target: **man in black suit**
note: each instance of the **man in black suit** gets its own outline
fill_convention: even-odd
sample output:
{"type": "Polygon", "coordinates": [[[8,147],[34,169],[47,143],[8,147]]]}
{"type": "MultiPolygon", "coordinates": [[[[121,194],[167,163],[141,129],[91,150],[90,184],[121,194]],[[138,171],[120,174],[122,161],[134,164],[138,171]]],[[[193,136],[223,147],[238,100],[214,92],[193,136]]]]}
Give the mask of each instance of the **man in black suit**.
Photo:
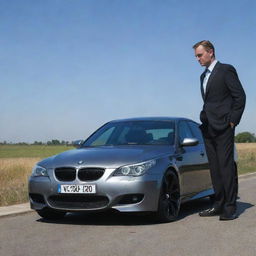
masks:
{"type": "Polygon", "coordinates": [[[234,160],[234,134],[235,128],[239,123],[244,110],[246,97],[242,86],[240,82],[236,71],[234,67],[230,65],[221,63],[216,60],[214,47],[210,41],[203,40],[194,45],[195,55],[201,66],[207,67],[200,78],[201,82],[201,91],[204,103],[203,108],[200,114],[200,119],[202,123],[200,127],[204,138],[210,169],[212,182],[215,193],[215,201],[213,207],[199,213],[201,217],[220,215],[220,220],[232,220],[237,218],[236,209],[236,202],[238,189],[237,172],[234,160]]]}

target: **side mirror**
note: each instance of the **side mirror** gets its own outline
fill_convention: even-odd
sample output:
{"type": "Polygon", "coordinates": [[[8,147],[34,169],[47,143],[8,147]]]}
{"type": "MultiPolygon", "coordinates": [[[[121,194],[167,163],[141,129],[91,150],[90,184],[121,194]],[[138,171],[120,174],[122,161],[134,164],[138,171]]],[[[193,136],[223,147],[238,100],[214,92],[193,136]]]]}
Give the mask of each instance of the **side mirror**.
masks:
{"type": "Polygon", "coordinates": [[[72,143],[75,148],[80,148],[84,141],[82,140],[77,140],[72,143]]]}
{"type": "Polygon", "coordinates": [[[198,139],[194,138],[184,138],[181,144],[181,146],[194,146],[198,144],[199,143],[198,139]]]}

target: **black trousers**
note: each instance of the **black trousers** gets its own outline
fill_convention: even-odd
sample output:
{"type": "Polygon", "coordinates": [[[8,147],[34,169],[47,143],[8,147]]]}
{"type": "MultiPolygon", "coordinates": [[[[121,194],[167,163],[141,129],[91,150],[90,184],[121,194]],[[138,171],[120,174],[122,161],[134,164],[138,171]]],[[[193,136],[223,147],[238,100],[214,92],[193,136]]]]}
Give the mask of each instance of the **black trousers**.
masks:
{"type": "Polygon", "coordinates": [[[229,214],[233,214],[236,210],[236,202],[238,190],[238,178],[236,165],[234,161],[234,129],[228,126],[224,131],[218,132],[215,131],[215,135],[211,135],[211,132],[203,131],[203,135],[205,143],[206,150],[208,158],[212,182],[215,193],[215,200],[214,207],[221,208],[225,213],[229,214]]]}

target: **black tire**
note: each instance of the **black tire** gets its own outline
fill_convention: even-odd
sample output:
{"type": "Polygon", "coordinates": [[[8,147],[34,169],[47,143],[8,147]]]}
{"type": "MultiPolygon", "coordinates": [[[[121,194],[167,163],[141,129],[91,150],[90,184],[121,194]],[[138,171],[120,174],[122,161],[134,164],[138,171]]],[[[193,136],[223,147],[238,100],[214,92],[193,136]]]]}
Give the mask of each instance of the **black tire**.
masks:
{"type": "Polygon", "coordinates": [[[58,211],[48,208],[45,208],[41,210],[37,210],[37,213],[43,218],[47,220],[56,220],[64,218],[64,217],[66,214],[66,212],[58,211]]]}
{"type": "Polygon", "coordinates": [[[168,222],[176,220],[178,216],[180,208],[180,191],[179,180],[176,174],[173,170],[168,170],[165,174],[163,178],[161,190],[159,198],[159,202],[158,206],[157,217],[158,221],[163,222],[168,222]]]}

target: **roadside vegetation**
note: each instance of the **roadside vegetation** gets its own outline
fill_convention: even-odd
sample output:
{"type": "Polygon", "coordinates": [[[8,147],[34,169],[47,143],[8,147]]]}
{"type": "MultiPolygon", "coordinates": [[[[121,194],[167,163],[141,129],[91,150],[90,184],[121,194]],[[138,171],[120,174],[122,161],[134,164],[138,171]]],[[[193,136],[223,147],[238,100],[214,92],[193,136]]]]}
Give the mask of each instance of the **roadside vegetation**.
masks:
{"type": "MultiPolygon", "coordinates": [[[[62,145],[0,145],[0,206],[4,206],[9,205],[27,202],[28,200],[28,190],[27,186],[28,182],[28,178],[34,165],[41,159],[73,148],[72,146],[62,145]]],[[[237,143],[236,145],[238,153],[238,168],[239,174],[254,172],[256,171],[256,143],[237,143]]]]}
{"type": "Polygon", "coordinates": [[[4,206],[9,205],[27,202],[28,200],[28,178],[31,173],[33,166],[41,159],[48,157],[73,148],[72,146],[60,145],[59,146],[53,145],[0,145],[0,206],[4,206]]]}
{"type": "Polygon", "coordinates": [[[9,205],[26,202],[28,201],[28,190],[27,186],[28,182],[28,178],[35,163],[41,159],[39,158],[0,158],[0,206],[4,206],[9,205]]]}
{"type": "Polygon", "coordinates": [[[236,143],[236,147],[238,152],[238,170],[239,174],[243,174],[252,172],[256,172],[256,143],[236,143]]]}
{"type": "Polygon", "coordinates": [[[75,148],[71,146],[61,145],[20,145],[14,144],[16,145],[5,144],[7,145],[0,145],[0,158],[9,158],[30,157],[34,157],[45,158],[59,153],[73,148],[75,148]]]}

